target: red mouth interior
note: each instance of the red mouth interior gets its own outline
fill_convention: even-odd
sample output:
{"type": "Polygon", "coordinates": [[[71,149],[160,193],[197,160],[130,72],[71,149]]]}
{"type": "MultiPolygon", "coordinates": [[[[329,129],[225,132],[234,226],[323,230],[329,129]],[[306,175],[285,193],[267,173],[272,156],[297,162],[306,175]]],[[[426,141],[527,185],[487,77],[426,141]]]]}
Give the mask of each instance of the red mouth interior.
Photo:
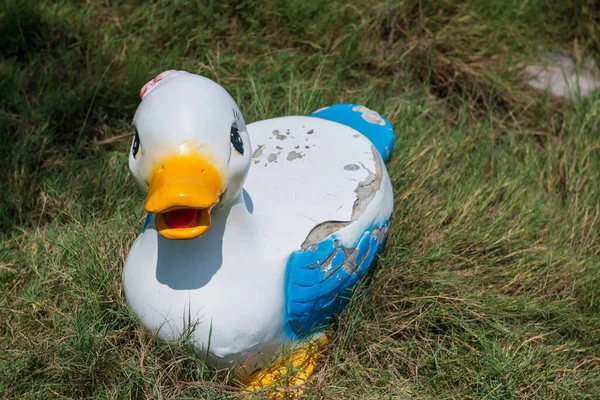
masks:
{"type": "Polygon", "coordinates": [[[181,209],[166,213],[166,221],[170,228],[187,228],[192,227],[196,225],[196,216],[197,210],[193,209],[181,209]]]}

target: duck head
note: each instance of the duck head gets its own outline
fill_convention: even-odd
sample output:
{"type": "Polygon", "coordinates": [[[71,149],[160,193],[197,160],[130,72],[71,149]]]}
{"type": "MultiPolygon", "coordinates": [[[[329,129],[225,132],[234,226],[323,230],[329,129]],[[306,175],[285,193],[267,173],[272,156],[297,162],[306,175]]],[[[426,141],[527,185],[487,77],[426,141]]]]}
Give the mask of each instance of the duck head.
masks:
{"type": "Polygon", "coordinates": [[[201,236],[210,228],[211,214],[233,202],[240,194],[251,160],[250,142],[245,123],[236,103],[224,88],[207,78],[181,71],[166,71],[144,86],[139,95],[142,99],[133,119],[135,132],[129,156],[129,167],[138,184],[147,194],[144,207],[147,212],[154,214],[157,232],[167,239],[193,239],[201,236]]]}

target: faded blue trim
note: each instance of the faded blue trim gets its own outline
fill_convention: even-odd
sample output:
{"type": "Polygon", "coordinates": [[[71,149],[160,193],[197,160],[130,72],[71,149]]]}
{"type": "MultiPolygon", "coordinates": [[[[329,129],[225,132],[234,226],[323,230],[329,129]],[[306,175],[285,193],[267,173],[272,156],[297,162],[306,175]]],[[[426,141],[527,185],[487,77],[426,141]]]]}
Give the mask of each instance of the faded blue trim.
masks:
{"type": "Polygon", "coordinates": [[[334,315],[342,310],[346,306],[354,288],[371,264],[375,256],[384,243],[387,232],[387,220],[381,228],[375,226],[363,233],[352,247],[344,247],[336,240],[335,235],[305,250],[298,250],[291,254],[286,265],[285,298],[285,331],[290,338],[307,336],[320,330],[330,323],[334,315]],[[378,235],[374,234],[376,229],[381,233],[378,235]]]}
{"type": "Polygon", "coordinates": [[[150,222],[152,217],[152,214],[150,213],[148,213],[144,222],[141,232],[143,233],[146,229],[150,222]]]}
{"type": "Polygon", "coordinates": [[[356,130],[368,138],[376,148],[385,162],[388,160],[393,148],[395,140],[393,128],[387,119],[380,115],[386,125],[380,125],[369,122],[362,117],[362,112],[353,110],[358,104],[337,104],[314,112],[308,115],[340,123],[350,127],[356,130]]]}

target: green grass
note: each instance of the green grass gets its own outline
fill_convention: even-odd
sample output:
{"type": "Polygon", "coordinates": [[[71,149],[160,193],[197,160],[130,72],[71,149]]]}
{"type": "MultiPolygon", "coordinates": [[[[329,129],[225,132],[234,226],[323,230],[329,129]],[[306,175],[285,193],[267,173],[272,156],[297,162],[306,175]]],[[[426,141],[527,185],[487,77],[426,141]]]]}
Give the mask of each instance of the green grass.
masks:
{"type": "Polygon", "coordinates": [[[189,355],[185,344],[167,347],[139,328],[124,304],[120,277],[124,259],[141,226],[143,197],[129,175],[126,163],[129,139],[98,146],[96,141],[128,132],[141,86],[164,69],[184,69],[217,80],[235,96],[247,122],[288,114],[302,114],[336,102],[359,102],[384,114],[394,124],[397,144],[388,167],[395,189],[395,210],[389,240],[378,264],[362,283],[348,309],[340,317],[306,398],[347,399],[570,399],[599,398],[600,388],[600,94],[575,104],[560,103],[517,83],[518,67],[550,50],[569,49],[582,56],[600,51],[600,9],[594,1],[417,0],[356,2],[284,1],[86,1],[43,2],[3,0],[0,17],[0,397],[15,399],[64,398],[240,398],[225,374],[214,372],[189,355]]]}

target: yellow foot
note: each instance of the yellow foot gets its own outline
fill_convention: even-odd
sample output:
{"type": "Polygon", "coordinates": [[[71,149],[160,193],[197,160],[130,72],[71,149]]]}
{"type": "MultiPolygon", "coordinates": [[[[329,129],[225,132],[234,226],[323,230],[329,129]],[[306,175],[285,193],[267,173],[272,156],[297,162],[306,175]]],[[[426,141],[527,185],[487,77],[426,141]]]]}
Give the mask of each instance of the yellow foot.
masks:
{"type": "Polygon", "coordinates": [[[246,383],[246,390],[249,391],[248,399],[256,398],[279,399],[299,399],[304,392],[305,384],[310,378],[315,367],[320,347],[327,343],[327,338],[325,334],[318,334],[296,349],[291,354],[276,362],[272,365],[251,375],[246,383]]]}

